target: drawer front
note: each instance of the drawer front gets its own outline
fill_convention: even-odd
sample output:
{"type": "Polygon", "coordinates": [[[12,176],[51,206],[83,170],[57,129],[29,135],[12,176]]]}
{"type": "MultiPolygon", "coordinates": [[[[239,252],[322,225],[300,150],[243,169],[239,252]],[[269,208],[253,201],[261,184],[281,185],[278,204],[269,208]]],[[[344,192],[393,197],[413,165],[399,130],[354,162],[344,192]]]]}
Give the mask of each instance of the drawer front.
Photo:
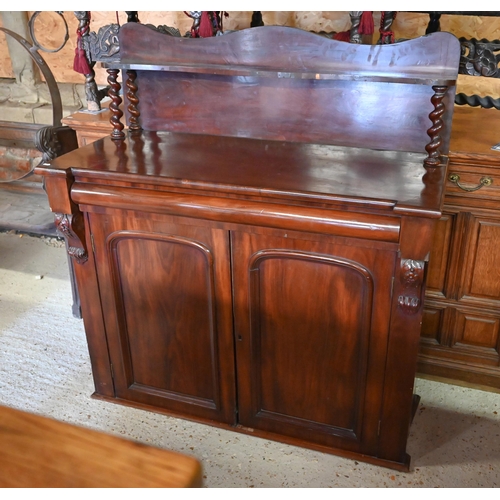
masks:
{"type": "Polygon", "coordinates": [[[488,167],[464,164],[455,164],[451,163],[448,171],[445,192],[447,198],[452,198],[461,197],[465,199],[482,199],[489,200],[493,199],[500,200],[500,167],[488,167]]]}

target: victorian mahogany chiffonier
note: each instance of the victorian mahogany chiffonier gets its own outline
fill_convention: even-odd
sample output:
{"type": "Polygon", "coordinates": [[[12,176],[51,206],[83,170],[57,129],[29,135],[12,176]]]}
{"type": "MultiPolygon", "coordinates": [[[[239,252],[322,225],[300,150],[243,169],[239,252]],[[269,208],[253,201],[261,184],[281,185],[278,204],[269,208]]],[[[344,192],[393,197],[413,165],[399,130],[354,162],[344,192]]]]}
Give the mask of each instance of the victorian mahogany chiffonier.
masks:
{"type": "Polygon", "coordinates": [[[174,37],[135,22],[122,25],[117,36],[119,46],[103,63],[109,74],[113,131],[111,135],[38,167],[59,229],[66,238],[74,262],[97,397],[402,470],[408,470],[407,437],[417,398],[413,395],[427,267],[434,224],[441,218],[453,106],[460,54],[459,41],[450,33],[437,33],[405,42],[376,46],[340,42],[294,28],[271,26],[253,28],[205,39],[174,37]],[[127,132],[121,121],[119,71],[123,71],[127,132]]]}

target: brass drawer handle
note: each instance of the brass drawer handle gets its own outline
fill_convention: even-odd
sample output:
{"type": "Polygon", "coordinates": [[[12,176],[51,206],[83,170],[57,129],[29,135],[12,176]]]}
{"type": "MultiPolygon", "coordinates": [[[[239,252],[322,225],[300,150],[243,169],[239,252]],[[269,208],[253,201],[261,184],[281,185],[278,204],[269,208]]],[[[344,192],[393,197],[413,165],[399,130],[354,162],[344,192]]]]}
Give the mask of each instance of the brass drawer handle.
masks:
{"type": "Polygon", "coordinates": [[[449,180],[450,181],[454,183],[461,189],[468,192],[476,191],[484,186],[488,186],[492,184],[494,180],[490,177],[482,177],[480,180],[480,184],[474,187],[466,187],[460,184],[459,179],[460,181],[460,176],[457,174],[450,174],[448,178],[449,180]]]}

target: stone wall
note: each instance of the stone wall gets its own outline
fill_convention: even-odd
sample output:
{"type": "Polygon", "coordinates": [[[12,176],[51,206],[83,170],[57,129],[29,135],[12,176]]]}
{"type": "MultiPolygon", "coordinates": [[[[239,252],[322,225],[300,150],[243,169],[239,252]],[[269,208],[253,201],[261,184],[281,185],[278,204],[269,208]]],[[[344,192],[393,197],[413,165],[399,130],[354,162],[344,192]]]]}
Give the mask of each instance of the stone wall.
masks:
{"type": "MultiPolygon", "coordinates": [[[[39,151],[34,148],[9,147],[0,145],[0,182],[5,182],[19,179],[24,175],[31,171],[34,167],[40,163],[42,155],[39,151]]],[[[32,181],[36,178],[31,175],[30,180],[32,181]]]]}

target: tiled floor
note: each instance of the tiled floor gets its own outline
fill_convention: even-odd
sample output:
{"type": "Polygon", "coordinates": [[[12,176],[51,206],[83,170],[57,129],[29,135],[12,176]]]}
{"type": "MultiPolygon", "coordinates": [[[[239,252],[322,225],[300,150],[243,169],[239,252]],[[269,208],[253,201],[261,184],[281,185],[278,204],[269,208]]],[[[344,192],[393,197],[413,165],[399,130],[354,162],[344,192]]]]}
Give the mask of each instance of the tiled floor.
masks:
{"type": "Polygon", "coordinates": [[[412,458],[412,472],[402,473],[364,463],[240,434],[158,414],[92,399],[93,385],[82,321],[74,318],[71,312],[72,301],[65,250],[63,244],[52,239],[37,238],[0,232],[0,403],[195,456],[203,464],[205,486],[209,488],[270,488],[281,487],[292,488],[369,487],[398,488],[405,487],[494,488],[500,486],[500,394],[418,379],[415,386],[422,399],[410,432],[408,451],[412,458]]]}

